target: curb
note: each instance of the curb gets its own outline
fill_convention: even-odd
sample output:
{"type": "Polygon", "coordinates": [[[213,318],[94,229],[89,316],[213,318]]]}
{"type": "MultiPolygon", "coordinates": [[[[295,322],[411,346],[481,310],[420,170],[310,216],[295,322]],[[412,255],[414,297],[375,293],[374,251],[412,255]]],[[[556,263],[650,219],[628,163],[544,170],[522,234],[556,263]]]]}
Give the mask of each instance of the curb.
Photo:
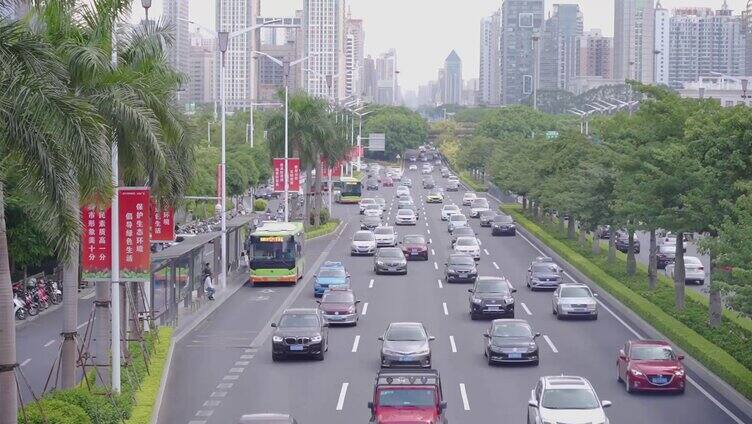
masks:
{"type": "MultiPolygon", "coordinates": [[[[536,247],[544,251],[549,256],[555,259],[567,271],[577,278],[578,282],[584,282],[590,286],[598,288],[601,301],[615,310],[634,324],[636,328],[649,338],[670,340],[628,307],[623,304],[606,290],[602,288],[565,260],[555,251],[533,235],[526,229],[520,225],[517,229],[536,247]]],[[[742,395],[726,382],[709,370],[700,362],[685,352],[685,364],[696,376],[734,406],[748,418],[752,417],[752,402],[742,395]]],[[[705,390],[698,386],[700,390],[705,390]]]]}
{"type": "Polygon", "coordinates": [[[326,237],[338,232],[338,231],[342,226],[344,221],[340,220],[337,226],[331,231],[325,234],[320,235],[305,239],[308,241],[315,240],[324,237],[326,237]]]}

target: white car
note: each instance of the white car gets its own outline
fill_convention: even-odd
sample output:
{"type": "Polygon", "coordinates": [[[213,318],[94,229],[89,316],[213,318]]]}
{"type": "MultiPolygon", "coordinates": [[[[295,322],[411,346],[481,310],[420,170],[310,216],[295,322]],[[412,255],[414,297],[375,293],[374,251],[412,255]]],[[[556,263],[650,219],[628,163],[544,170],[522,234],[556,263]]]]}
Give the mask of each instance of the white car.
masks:
{"type": "Polygon", "coordinates": [[[471,202],[471,211],[470,215],[472,218],[476,218],[480,216],[481,212],[490,210],[490,206],[488,201],[486,198],[478,197],[471,202]]]}
{"type": "Polygon", "coordinates": [[[454,253],[466,254],[473,257],[476,261],[480,259],[480,246],[478,241],[476,237],[465,236],[461,237],[458,237],[454,245],[454,253]]]}
{"type": "Polygon", "coordinates": [[[377,248],[375,234],[371,231],[362,230],[354,233],[351,245],[351,256],[360,255],[364,255],[373,256],[376,252],[377,248]]]}
{"type": "Polygon", "coordinates": [[[528,402],[527,424],[552,423],[589,423],[608,424],[609,420],[605,414],[603,409],[611,406],[611,402],[606,400],[600,401],[594,389],[588,380],[582,377],[560,375],[562,376],[545,376],[540,378],[536,386],[531,392],[531,396],[528,402]]]}
{"type": "Polygon", "coordinates": [[[376,204],[376,203],[375,199],[371,198],[362,198],[359,202],[360,214],[364,214],[365,209],[366,205],[372,204],[376,204]]]}
{"type": "Polygon", "coordinates": [[[448,220],[450,215],[455,214],[459,214],[461,213],[460,209],[457,205],[453,204],[447,204],[442,207],[441,214],[441,219],[442,221],[446,221],[448,220]]]}
{"type": "MultiPolygon", "coordinates": [[[[706,274],[702,263],[699,258],[691,256],[684,256],[685,279],[685,283],[690,284],[696,284],[703,285],[706,278],[706,274]]],[[[670,263],[666,265],[665,271],[668,276],[673,279],[675,271],[675,263],[670,263]]]]}
{"type": "Polygon", "coordinates": [[[463,196],[462,201],[462,205],[465,206],[469,206],[471,205],[473,200],[477,198],[476,194],[472,192],[466,192],[463,196]]]}
{"type": "Polygon", "coordinates": [[[382,207],[382,211],[386,212],[387,208],[385,199],[381,198],[375,198],[375,202],[382,207]]]}
{"type": "Polygon", "coordinates": [[[398,186],[395,193],[395,197],[410,196],[410,190],[408,187],[404,186],[398,186]]]}
{"type": "Polygon", "coordinates": [[[449,216],[448,232],[451,233],[456,229],[462,227],[470,227],[466,217],[462,213],[457,213],[449,216]]]}
{"type": "Polygon", "coordinates": [[[396,214],[395,219],[395,225],[417,225],[417,217],[414,212],[410,209],[399,209],[396,214]]]}
{"type": "Polygon", "coordinates": [[[408,169],[411,171],[417,171],[418,168],[416,164],[411,164],[408,169]]]}
{"type": "Polygon", "coordinates": [[[364,212],[364,216],[369,216],[382,217],[384,211],[383,210],[382,206],[377,203],[372,203],[374,204],[367,204],[365,207],[364,212]]]}
{"type": "Polygon", "coordinates": [[[594,320],[597,319],[598,314],[597,303],[595,298],[597,295],[592,292],[589,287],[583,284],[571,283],[559,284],[559,287],[554,291],[552,299],[553,304],[552,306],[553,314],[557,316],[557,319],[562,319],[566,317],[587,317],[594,320]]]}
{"type": "Polygon", "coordinates": [[[432,169],[429,165],[428,167],[423,167],[422,172],[422,174],[430,174],[432,173],[432,169]]]}
{"type": "Polygon", "coordinates": [[[377,247],[395,247],[397,244],[397,234],[392,226],[381,226],[374,229],[374,234],[376,239],[377,247]]]}

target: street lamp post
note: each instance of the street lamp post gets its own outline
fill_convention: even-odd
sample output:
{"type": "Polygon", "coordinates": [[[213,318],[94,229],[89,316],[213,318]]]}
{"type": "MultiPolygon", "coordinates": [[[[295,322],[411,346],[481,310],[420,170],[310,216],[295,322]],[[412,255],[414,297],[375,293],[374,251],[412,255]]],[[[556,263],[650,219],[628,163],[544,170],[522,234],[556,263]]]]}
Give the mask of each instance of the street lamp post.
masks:
{"type": "Polygon", "coordinates": [[[533,69],[534,73],[533,82],[533,109],[537,111],[537,96],[539,81],[540,66],[539,43],[540,37],[537,33],[532,36],[534,55],[534,62],[533,69]]]}

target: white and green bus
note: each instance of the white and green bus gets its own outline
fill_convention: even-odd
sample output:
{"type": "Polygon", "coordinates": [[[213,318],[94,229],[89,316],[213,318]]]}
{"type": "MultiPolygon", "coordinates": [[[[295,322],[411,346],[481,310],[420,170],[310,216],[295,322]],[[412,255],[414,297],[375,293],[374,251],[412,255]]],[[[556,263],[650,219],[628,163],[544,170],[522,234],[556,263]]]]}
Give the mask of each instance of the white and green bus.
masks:
{"type": "Polygon", "coordinates": [[[358,179],[350,177],[341,177],[339,181],[335,183],[335,190],[338,190],[335,201],[341,204],[356,204],[360,202],[362,193],[362,182],[358,179]]]}
{"type": "Polygon", "coordinates": [[[305,233],[303,224],[299,222],[272,222],[266,221],[250,235],[250,281],[252,285],[260,283],[287,283],[294,284],[304,276],[305,262],[303,254],[305,242],[305,233]]]}

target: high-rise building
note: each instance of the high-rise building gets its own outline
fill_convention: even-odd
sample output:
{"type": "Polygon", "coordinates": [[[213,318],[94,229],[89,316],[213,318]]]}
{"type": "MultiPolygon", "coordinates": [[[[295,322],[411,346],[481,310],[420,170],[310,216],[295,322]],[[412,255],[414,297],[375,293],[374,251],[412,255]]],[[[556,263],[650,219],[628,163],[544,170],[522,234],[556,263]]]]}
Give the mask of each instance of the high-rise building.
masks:
{"type": "Polygon", "coordinates": [[[501,49],[502,64],[501,75],[502,82],[501,89],[504,104],[511,104],[520,103],[532,94],[535,63],[533,51],[533,35],[539,36],[543,23],[544,9],[544,0],[504,0],[502,6],[502,26],[501,49]]]}
{"type": "MultiPolygon", "coordinates": [[[[168,46],[166,54],[168,62],[171,67],[185,76],[190,77],[192,65],[191,60],[191,35],[189,25],[189,0],[165,0],[164,5],[163,19],[169,24],[172,30],[173,40],[172,44],[168,46]]],[[[182,101],[186,101],[195,97],[195,93],[190,92],[192,85],[188,84],[183,95],[179,96],[182,101]]]]}
{"type": "Polygon", "coordinates": [[[654,81],[654,35],[655,25],[654,0],[614,0],[615,8],[614,16],[613,69],[614,78],[619,80],[630,79],[650,84],[654,81]]]}
{"type": "Polygon", "coordinates": [[[444,67],[444,91],[443,103],[460,105],[462,101],[463,82],[462,75],[462,61],[454,49],[445,60],[444,67]]]}
{"type": "Polygon", "coordinates": [[[577,4],[554,4],[552,14],[546,21],[541,39],[540,68],[539,84],[541,89],[555,90],[553,89],[569,90],[569,80],[579,74],[577,68],[579,64],[577,44],[578,38],[583,34],[583,16],[577,4]]]}
{"type": "Polygon", "coordinates": [[[480,57],[479,80],[479,103],[483,105],[501,105],[501,59],[500,52],[501,28],[501,11],[499,10],[492,15],[482,18],[480,28],[480,57]]]}
{"type": "MultiPolygon", "coordinates": [[[[239,109],[246,109],[255,101],[256,95],[255,91],[256,79],[254,61],[252,51],[257,50],[257,31],[251,31],[230,39],[225,55],[225,92],[226,106],[229,112],[239,109]]],[[[216,27],[218,31],[232,32],[242,30],[254,25],[260,12],[260,0],[217,0],[216,27]]],[[[220,81],[221,52],[217,49],[215,64],[215,78],[216,96],[220,96],[220,81]]]]}
{"type": "Polygon", "coordinates": [[[671,24],[669,11],[661,6],[660,0],[656,3],[655,16],[655,41],[654,45],[655,55],[654,72],[656,84],[669,85],[670,32],[671,24]]]}
{"type": "MultiPolygon", "coordinates": [[[[295,17],[274,18],[270,17],[257,17],[257,23],[273,21],[278,21],[279,27],[272,26],[260,28],[259,51],[264,53],[284,63],[290,63],[302,57],[302,11],[297,11],[295,17]]],[[[256,70],[257,76],[256,103],[279,102],[278,91],[284,87],[285,82],[284,69],[276,63],[264,55],[257,55],[256,60],[256,70]]],[[[302,89],[302,69],[298,67],[290,70],[287,81],[289,92],[294,92],[302,89]]]]}
{"type": "Polygon", "coordinates": [[[748,0],[746,8],[742,13],[743,30],[745,38],[745,75],[752,75],[752,1],[748,0]]]}
{"type": "Polygon", "coordinates": [[[398,74],[397,63],[397,55],[395,49],[390,49],[389,51],[380,55],[374,60],[375,70],[375,88],[373,101],[378,104],[391,105],[399,104],[399,88],[397,78],[398,74]]]}
{"type": "Polygon", "coordinates": [[[374,102],[377,89],[376,88],[378,79],[376,71],[375,59],[369,55],[364,60],[361,75],[362,73],[362,78],[361,97],[368,102],[374,102]]]}
{"type": "Polygon", "coordinates": [[[189,59],[189,69],[187,85],[184,96],[180,98],[187,103],[201,104],[213,102],[216,98],[214,90],[214,72],[216,45],[216,39],[213,37],[206,37],[198,31],[191,34],[191,43],[189,59]]]}
{"type": "Polygon", "coordinates": [[[608,79],[612,79],[612,60],[613,38],[603,36],[601,29],[593,29],[584,33],[579,39],[579,76],[596,76],[608,79]]]}
{"type": "Polygon", "coordinates": [[[461,100],[460,105],[465,106],[472,107],[477,105],[478,103],[480,91],[479,90],[480,86],[478,78],[472,78],[463,82],[463,87],[461,96],[461,100]]]}
{"type": "Polygon", "coordinates": [[[688,82],[696,82],[700,77],[718,74],[734,76],[745,75],[746,36],[742,17],[738,15],[734,16],[724,0],[722,7],[715,12],[709,8],[685,8],[675,9],[670,21],[669,52],[669,85],[677,88],[688,82]]]}
{"type": "Polygon", "coordinates": [[[307,91],[311,95],[328,99],[338,100],[345,97],[345,79],[346,75],[345,50],[345,0],[304,0],[303,19],[304,49],[304,56],[310,56],[307,63],[312,72],[307,72],[304,77],[304,85],[307,91]]]}
{"type": "Polygon", "coordinates": [[[345,57],[346,68],[345,79],[345,97],[355,96],[359,98],[362,97],[362,75],[363,71],[365,54],[364,50],[365,44],[365,33],[363,27],[363,19],[353,19],[349,11],[346,22],[345,57]]]}

